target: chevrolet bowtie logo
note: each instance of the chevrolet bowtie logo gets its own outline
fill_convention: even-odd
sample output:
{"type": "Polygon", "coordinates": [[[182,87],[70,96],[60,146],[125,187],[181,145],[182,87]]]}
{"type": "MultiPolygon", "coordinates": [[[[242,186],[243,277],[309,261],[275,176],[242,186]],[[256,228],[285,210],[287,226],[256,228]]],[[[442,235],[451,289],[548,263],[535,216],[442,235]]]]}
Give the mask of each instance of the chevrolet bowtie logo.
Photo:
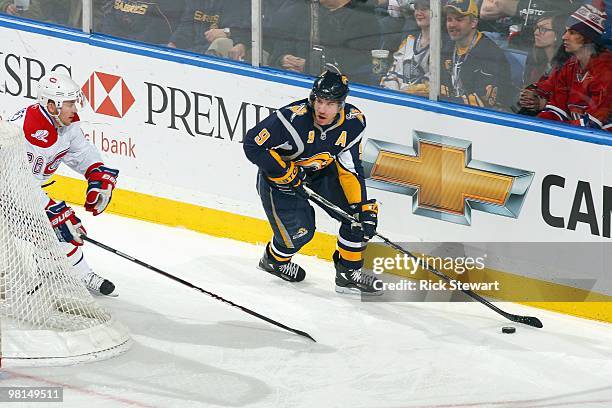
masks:
{"type": "Polygon", "coordinates": [[[413,213],[443,220],[467,225],[471,225],[471,209],[517,218],[535,173],[471,159],[471,142],[422,132],[414,132],[413,147],[369,139],[364,149],[363,160],[368,186],[413,196],[413,213]]]}

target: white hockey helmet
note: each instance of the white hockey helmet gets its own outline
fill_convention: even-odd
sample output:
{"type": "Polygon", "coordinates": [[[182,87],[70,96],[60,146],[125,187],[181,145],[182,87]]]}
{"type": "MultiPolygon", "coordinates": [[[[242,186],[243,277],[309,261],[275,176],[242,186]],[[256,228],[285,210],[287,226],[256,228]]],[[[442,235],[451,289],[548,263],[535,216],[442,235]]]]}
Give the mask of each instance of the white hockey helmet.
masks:
{"type": "Polygon", "coordinates": [[[64,101],[74,101],[77,111],[82,110],[84,106],[84,96],[78,84],[70,77],[67,75],[53,72],[46,75],[39,81],[37,95],[37,100],[39,104],[46,108],[49,101],[56,103],[55,104],[58,111],[60,110],[64,101]]]}

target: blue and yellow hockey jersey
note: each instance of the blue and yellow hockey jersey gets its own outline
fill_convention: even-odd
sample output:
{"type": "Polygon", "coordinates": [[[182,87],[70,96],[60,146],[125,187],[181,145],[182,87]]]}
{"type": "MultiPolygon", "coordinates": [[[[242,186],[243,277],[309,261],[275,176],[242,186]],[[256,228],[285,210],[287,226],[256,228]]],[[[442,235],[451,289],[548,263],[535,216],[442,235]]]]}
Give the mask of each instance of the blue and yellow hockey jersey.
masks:
{"type": "Polygon", "coordinates": [[[244,150],[248,159],[256,165],[270,178],[277,178],[285,175],[291,161],[303,168],[311,177],[316,177],[316,173],[331,165],[336,165],[340,183],[349,204],[362,202],[367,199],[363,169],[360,157],[360,147],[362,136],[366,123],[363,113],[353,105],[346,103],[332,124],[322,127],[315,123],[312,110],[307,99],[303,99],[281,108],[248,131],[244,140],[244,150]]]}

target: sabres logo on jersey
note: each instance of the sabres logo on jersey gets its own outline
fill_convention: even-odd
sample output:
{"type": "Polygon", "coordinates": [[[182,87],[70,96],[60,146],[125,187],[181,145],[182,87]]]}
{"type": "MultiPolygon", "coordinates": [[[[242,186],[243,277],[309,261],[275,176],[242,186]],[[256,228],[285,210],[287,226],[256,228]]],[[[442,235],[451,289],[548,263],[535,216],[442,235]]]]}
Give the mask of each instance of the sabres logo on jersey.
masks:
{"type": "Polygon", "coordinates": [[[300,227],[295,235],[292,236],[292,239],[298,239],[308,234],[308,230],[306,228],[302,227],[300,227]]]}
{"type": "Polygon", "coordinates": [[[349,112],[346,116],[346,119],[349,120],[356,118],[364,125],[365,125],[364,121],[364,117],[363,113],[359,110],[355,108],[351,108],[349,112]]]}
{"type": "Polygon", "coordinates": [[[293,111],[290,121],[294,121],[292,120],[297,116],[302,116],[306,114],[308,110],[307,106],[304,102],[303,104],[291,106],[290,105],[289,109],[292,113],[293,111]]]}
{"type": "Polygon", "coordinates": [[[308,158],[304,158],[297,161],[296,160],[296,164],[306,169],[310,169],[316,171],[320,170],[326,167],[331,164],[334,160],[333,156],[328,152],[322,152],[308,158]]]}

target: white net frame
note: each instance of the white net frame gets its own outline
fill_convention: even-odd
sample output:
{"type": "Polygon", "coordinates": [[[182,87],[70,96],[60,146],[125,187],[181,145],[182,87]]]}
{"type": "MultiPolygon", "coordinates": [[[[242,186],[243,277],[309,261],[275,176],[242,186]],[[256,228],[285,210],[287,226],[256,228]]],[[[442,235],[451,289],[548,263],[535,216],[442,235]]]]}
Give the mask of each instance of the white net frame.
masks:
{"type": "Polygon", "coordinates": [[[51,365],[67,365],[112,357],[126,351],[132,343],[126,328],[115,320],[107,311],[100,307],[76,275],[58,241],[45,213],[38,204],[36,189],[40,188],[32,175],[27,159],[23,132],[14,125],[0,120],[0,364],[4,366],[51,365]]]}

